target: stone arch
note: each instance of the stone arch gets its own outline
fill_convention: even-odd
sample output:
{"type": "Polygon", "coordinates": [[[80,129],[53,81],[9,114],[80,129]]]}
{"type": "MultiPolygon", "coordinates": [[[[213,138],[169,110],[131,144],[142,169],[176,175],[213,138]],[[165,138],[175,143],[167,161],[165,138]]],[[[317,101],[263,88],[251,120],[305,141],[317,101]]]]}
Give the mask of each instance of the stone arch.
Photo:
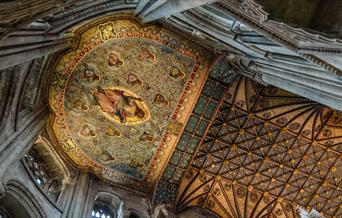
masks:
{"type": "Polygon", "coordinates": [[[108,187],[108,183],[102,182],[100,181],[94,194],[95,197],[97,192],[98,193],[102,192],[109,193],[110,193],[116,196],[122,201],[122,205],[121,207],[122,211],[122,215],[124,218],[128,218],[130,214],[130,212],[136,212],[139,217],[141,218],[145,218],[150,217],[151,208],[149,200],[145,196],[141,194],[136,192],[132,192],[132,191],[124,187],[113,185],[108,187]]]}
{"type": "Polygon", "coordinates": [[[39,136],[36,142],[25,156],[23,161],[24,165],[28,172],[30,176],[41,191],[54,203],[58,203],[67,183],[69,183],[70,177],[70,173],[64,163],[61,159],[50,143],[49,140],[41,136],[39,136]],[[38,183],[37,182],[37,178],[34,173],[30,163],[32,157],[41,163],[41,168],[45,171],[48,181],[45,181],[43,185],[38,183]]]}
{"type": "Polygon", "coordinates": [[[132,202],[131,199],[126,199],[125,204],[125,214],[124,218],[145,218],[150,217],[152,211],[151,208],[147,208],[141,205],[144,205],[139,203],[142,203],[138,201],[136,201],[132,202]]]}
{"type": "Polygon", "coordinates": [[[2,208],[10,215],[15,214],[15,218],[23,218],[30,217],[41,218],[46,217],[43,207],[39,204],[37,199],[34,196],[21,182],[14,180],[9,180],[5,186],[5,190],[0,200],[0,204],[2,208]]]}
{"type": "Polygon", "coordinates": [[[134,209],[131,208],[127,210],[129,211],[128,218],[142,218],[142,216],[140,212],[134,209]]]}
{"type": "Polygon", "coordinates": [[[98,213],[102,213],[99,211],[103,210],[107,216],[108,214],[111,218],[114,217],[123,217],[123,202],[121,198],[121,197],[114,193],[106,191],[98,191],[94,199],[92,214],[92,217],[96,217],[97,212],[98,213]]]}

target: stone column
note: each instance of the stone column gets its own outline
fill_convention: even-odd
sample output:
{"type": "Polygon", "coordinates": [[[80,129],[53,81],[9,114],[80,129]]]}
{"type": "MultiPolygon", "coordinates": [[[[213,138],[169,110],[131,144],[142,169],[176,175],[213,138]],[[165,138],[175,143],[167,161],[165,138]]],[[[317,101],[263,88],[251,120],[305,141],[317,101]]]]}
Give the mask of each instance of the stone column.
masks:
{"type": "Polygon", "coordinates": [[[19,128],[18,131],[12,133],[12,135],[3,143],[7,144],[1,144],[3,150],[1,150],[0,155],[1,168],[0,169],[0,182],[4,176],[15,164],[19,163],[19,161],[27,152],[31,147],[33,145],[39,134],[45,126],[48,118],[48,108],[43,108],[37,111],[31,120],[27,123],[19,128]]]}
{"type": "Polygon", "coordinates": [[[94,190],[93,181],[93,177],[90,173],[86,172],[80,172],[74,187],[75,187],[72,198],[71,199],[71,203],[69,207],[63,215],[63,217],[69,218],[82,217],[91,217],[91,212],[93,204],[93,198],[92,200],[94,190]]]}

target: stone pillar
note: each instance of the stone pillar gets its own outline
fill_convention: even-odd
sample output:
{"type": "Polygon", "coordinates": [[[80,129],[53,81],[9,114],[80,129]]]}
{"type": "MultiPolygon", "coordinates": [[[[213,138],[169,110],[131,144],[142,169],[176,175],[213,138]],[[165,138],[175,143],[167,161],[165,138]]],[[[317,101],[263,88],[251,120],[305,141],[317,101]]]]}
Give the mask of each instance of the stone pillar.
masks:
{"type": "Polygon", "coordinates": [[[71,203],[66,211],[63,216],[64,217],[68,218],[83,217],[91,217],[91,212],[93,205],[94,198],[93,200],[94,193],[93,178],[93,177],[90,173],[86,172],[80,172],[74,187],[75,187],[72,198],[71,199],[71,203]]]}
{"type": "Polygon", "coordinates": [[[19,128],[18,131],[12,133],[10,137],[1,144],[3,150],[1,150],[0,155],[1,168],[0,169],[0,182],[2,179],[8,170],[12,169],[12,166],[18,164],[20,160],[27,152],[31,147],[33,145],[39,134],[46,125],[48,117],[48,108],[43,108],[40,110],[36,111],[32,119],[27,123],[19,128]]]}
{"type": "Polygon", "coordinates": [[[188,10],[195,7],[198,7],[205,4],[209,4],[214,2],[218,0],[183,0],[159,0],[153,1],[143,0],[141,1],[140,1],[135,12],[136,15],[141,18],[144,23],[147,23],[161,18],[170,16],[177,13],[188,10]]]}
{"type": "MultiPolygon", "coordinates": [[[[46,104],[39,104],[41,99],[37,98],[31,110],[24,114],[20,113],[23,94],[26,83],[30,73],[38,74],[41,72],[31,72],[32,63],[28,62],[2,71],[0,71],[0,147],[0,161],[2,164],[0,170],[0,178],[7,169],[7,167],[11,165],[12,161],[19,160],[23,155],[31,146],[41,130],[46,124],[48,113],[48,109],[46,104]]],[[[37,83],[37,88],[36,93],[40,93],[41,89],[37,83]]]]}

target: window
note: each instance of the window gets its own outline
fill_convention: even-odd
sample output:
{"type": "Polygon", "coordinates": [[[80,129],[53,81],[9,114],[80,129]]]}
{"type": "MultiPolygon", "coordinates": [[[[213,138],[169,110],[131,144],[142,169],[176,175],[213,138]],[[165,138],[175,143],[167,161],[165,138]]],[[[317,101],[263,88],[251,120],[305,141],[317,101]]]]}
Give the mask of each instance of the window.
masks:
{"type": "Polygon", "coordinates": [[[114,215],[108,207],[104,205],[98,206],[100,205],[95,205],[93,210],[92,211],[92,218],[114,218],[114,215]]]}
{"type": "Polygon", "coordinates": [[[92,212],[91,217],[92,218],[122,218],[122,207],[123,203],[121,199],[119,197],[112,193],[104,191],[101,191],[96,195],[92,212]]]}
{"type": "Polygon", "coordinates": [[[31,171],[35,181],[38,186],[43,187],[48,179],[48,177],[46,173],[40,163],[30,154],[26,154],[24,157],[26,162],[27,163],[30,170],[31,171]]]}
{"type": "Polygon", "coordinates": [[[62,172],[59,167],[51,156],[49,152],[41,144],[37,143],[30,150],[24,157],[23,161],[25,165],[37,186],[52,200],[56,203],[62,190],[63,185],[62,181],[64,177],[62,172]]]}

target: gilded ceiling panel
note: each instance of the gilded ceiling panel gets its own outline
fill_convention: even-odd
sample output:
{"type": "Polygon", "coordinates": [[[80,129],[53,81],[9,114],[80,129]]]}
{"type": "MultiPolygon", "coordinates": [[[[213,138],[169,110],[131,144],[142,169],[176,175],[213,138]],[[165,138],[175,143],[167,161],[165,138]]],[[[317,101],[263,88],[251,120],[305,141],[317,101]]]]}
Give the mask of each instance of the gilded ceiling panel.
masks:
{"type": "Polygon", "coordinates": [[[233,82],[223,98],[215,118],[211,120],[205,136],[193,160],[192,164],[181,179],[176,200],[177,211],[181,211],[188,207],[201,205],[211,210],[222,217],[298,217],[297,206],[301,206],[309,210],[314,208],[327,217],[342,217],[342,211],[342,117],[341,113],[322,105],[271,86],[265,87],[241,76],[233,82]]]}
{"type": "Polygon", "coordinates": [[[180,133],[205,79],[211,59],[211,53],[185,39],[158,26],[147,26],[143,27],[130,20],[112,20],[108,19],[96,23],[76,33],[80,35],[80,41],[76,49],[65,54],[57,65],[50,90],[50,106],[54,115],[52,122],[53,130],[62,148],[71,159],[80,167],[89,169],[102,178],[117,183],[127,185],[141,191],[146,191],[157,179],[174,147],[180,133]]]}

